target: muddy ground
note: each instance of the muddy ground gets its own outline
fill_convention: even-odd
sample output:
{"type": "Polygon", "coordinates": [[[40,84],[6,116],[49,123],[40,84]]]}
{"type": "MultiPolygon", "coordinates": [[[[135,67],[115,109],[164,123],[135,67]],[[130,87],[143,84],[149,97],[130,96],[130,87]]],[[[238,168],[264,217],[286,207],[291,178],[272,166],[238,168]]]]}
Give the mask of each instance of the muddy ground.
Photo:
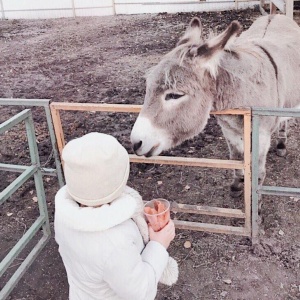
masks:
{"type": "MultiPolygon", "coordinates": [[[[162,55],[173,48],[192,16],[201,16],[206,36],[210,28],[219,33],[233,20],[239,20],[246,30],[260,14],[256,10],[249,10],[227,12],[144,15],[47,20],[17,20],[0,22],[0,98],[42,98],[56,101],[79,102],[142,104],[145,91],[144,73],[150,67],[157,63],[162,55]]],[[[199,232],[178,231],[175,239],[170,248],[170,254],[179,261],[180,275],[177,285],[170,287],[160,285],[157,299],[236,299],[259,300],[300,299],[300,199],[287,197],[264,197],[262,216],[263,222],[260,228],[260,243],[254,248],[248,238],[199,232]],[[183,247],[186,240],[191,242],[191,248],[183,247]]],[[[129,185],[137,189],[145,199],[162,197],[186,203],[235,208],[243,208],[243,199],[232,199],[228,193],[232,171],[211,169],[132,164],[129,185]]],[[[53,237],[10,295],[9,300],[33,299],[62,300],[68,298],[68,285],[64,268],[53,237]]],[[[1,207],[0,236],[0,254],[1,260],[34,221],[38,215],[35,190],[33,181],[28,181],[1,207]]],[[[136,118],[135,114],[89,113],[62,113],[62,118],[66,141],[91,131],[98,131],[113,134],[132,153],[129,141],[130,130],[136,118]]],[[[300,172],[299,137],[300,123],[291,122],[287,156],[282,158],[275,156],[275,139],[268,155],[266,184],[299,187],[300,172]]],[[[212,116],[203,134],[166,153],[166,155],[191,156],[213,158],[228,158],[228,150],[220,129],[212,116]]],[[[20,125],[1,136],[0,151],[1,162],[16,164],[29,164],[29,156],[24,126],[20,125]]],[[[33,108],[33,113],[41,162],[44,167],[55,167],[43,109],[33,108]]],[[[44,180],[50,221],[53,230],[54,196],[58,188],[57,180],[46,176],[44,180]]],[[[239,225],[236,220],[177,214],[175,218],[186,220],[239,225]]],[[[20,106],[1,106],[0,111],[0,123],[25,108],[20,106]]],[[[0,171],[0,190],[2,190],[18,175],[0,171]]],[[[21,262],[29,247],[12,265],[0,282],[1,288],[9,276],[21,262]]]]}

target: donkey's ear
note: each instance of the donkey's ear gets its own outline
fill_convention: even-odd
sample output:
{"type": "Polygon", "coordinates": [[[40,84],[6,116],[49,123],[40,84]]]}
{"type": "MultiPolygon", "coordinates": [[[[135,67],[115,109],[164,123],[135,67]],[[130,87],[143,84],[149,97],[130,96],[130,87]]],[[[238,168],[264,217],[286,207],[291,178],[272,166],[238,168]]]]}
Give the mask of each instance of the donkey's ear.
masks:
{"type": "Polygon", "coordinates": [[[204,44],[199,47],[193,47],[190,51],[190,55],[194,57],[199,57],[203,59],[203,65],[210,73],[214,77],[216,77],[221,58],[224,50],[230,50],[230,47],[235,39],[242,31],[242,27],[238,21],[233,21],[227,28],[224,32],[213,38],[204,44]]]}
{"type": "Polygon", "coordinates": [[[202,31],[202,26],[201,22],[199,18],[196,17],[192,19],[184,35],[182,36],[177,44],[177,46],[184,44],[192,44],[196,45],[201,43],[203,34],[202,31]]]}
{"type": "Polygon", "coordinates": [[[224,50],[222,49],[229,50],[230,46],[237,36],[241,33],[242,29],[242,28],[241,24],[237,21],[233,21],[227,28],[224,32],[212,39],[208,42],[209,47],[213,50],[224,50]]]}

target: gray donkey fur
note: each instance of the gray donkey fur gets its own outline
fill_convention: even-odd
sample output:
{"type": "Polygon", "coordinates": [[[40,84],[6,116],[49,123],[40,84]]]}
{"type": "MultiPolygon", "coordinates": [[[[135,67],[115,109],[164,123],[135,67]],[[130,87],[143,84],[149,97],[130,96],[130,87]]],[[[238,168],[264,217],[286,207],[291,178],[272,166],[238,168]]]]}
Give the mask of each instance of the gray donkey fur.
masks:
{"type": "MultiPolygon", "coordinates": [[[[156,155],[200,133],[207,123],[210,111],[235,108],[256,107],[300,108],[300,28],[293,20],[281,15],[271,15],[258,18],[247,31],[241,33],[241,25],[236,21],[232,22],[224,32],[208,40],[204,41],[202,33],[202,26],[198,17],[192,20],[184,35],[173,50],[163,57],[159,63],[147,73],[147,86],[144,104],[131,133],[131,141],[136,154],[148,156],[156,155]]],[[[286,129],[286,120],[275,117],[261,117],[260,123],[259,176],[261,184],[265,177],[265,165],[267,153],[270,147],[271,134],[277,130],[279,132],[277,148],[278,155],[285,155],[286,129]]],[[[243,118],[239,116],[217,116],[218,122],[226,139],[230,152],[230,159],[239,160],[243,158],[243,118]]],[[[237,196],[242,192],[243,173],[237,169],[234,173],[234,181],[231,187],[232,195],[237,196]]]]}

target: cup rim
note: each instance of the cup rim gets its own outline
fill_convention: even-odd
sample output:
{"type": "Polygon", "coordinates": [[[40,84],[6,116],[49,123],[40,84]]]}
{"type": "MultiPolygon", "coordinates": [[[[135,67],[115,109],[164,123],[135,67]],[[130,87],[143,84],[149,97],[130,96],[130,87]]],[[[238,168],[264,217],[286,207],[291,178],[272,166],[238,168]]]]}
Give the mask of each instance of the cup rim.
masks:
{"type": "Polygon", "coordinates": [[[155,201],[159,201],[163,200],[163,201],[167,202],[168,206],[163,212],[159,213],[152,215],[154,214],[147,214],[143,209],[144,214],[147,216],[157,216],[161,215],[165,213],[169,210],[170,210],[170,201],[166,200],[168,199],[160,198],[155,198],[153,199],[148,201],[144,204],[144,208],[147,207],[145,206],[151,202],[155,201]]]}

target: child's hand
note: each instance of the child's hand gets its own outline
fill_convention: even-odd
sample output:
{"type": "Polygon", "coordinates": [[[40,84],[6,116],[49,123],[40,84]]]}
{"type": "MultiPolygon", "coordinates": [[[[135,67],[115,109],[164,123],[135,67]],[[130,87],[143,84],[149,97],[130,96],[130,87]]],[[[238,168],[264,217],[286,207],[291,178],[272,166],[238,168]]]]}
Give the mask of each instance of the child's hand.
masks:
{"type": "Polygon", "coordinates": [[[163,245],[166,249],[169,247],[171,241],[174,239],[175,235],[175,226],[173,221],[171,219],[169,222],[164,228],[157,232],[156,233],[150,225],[149,226],[149,233],[150,241],[154,241],[158,242],[163,245]]]}

